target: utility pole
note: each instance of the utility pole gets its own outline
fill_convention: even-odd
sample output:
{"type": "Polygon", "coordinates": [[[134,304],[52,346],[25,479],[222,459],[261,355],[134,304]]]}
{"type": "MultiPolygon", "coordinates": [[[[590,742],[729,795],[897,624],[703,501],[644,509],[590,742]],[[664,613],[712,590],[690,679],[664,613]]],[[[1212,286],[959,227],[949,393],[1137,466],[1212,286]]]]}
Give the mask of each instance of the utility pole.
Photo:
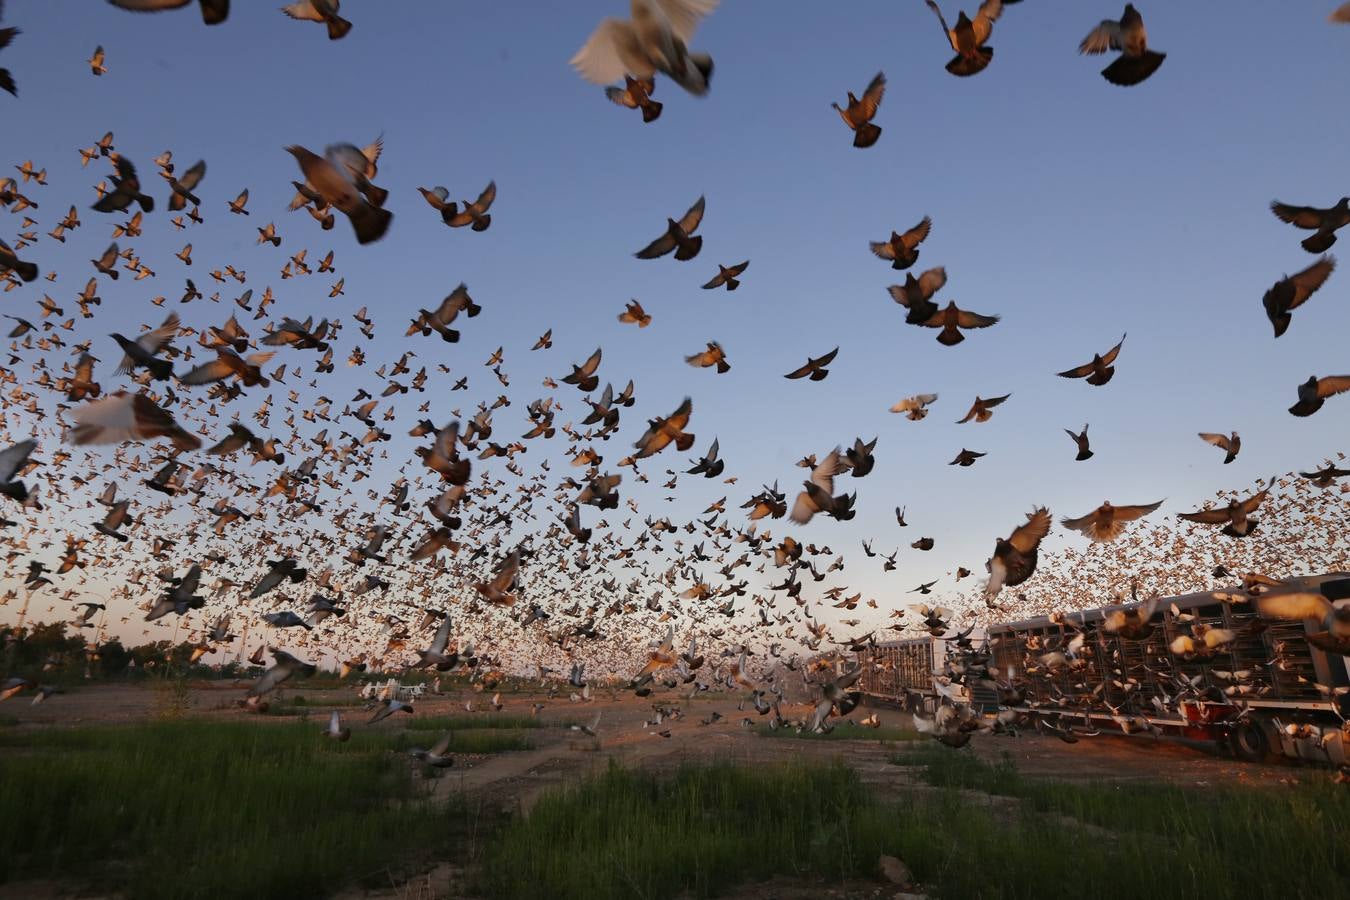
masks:
{"type": "Polygon", "coordinates": [[[21,632],[24,628],[25,618],[28,611],[33,591],[29,588],[25,588],[25,596],[23,605],[20,610],[18,617],[17,630],[21,632]]]}

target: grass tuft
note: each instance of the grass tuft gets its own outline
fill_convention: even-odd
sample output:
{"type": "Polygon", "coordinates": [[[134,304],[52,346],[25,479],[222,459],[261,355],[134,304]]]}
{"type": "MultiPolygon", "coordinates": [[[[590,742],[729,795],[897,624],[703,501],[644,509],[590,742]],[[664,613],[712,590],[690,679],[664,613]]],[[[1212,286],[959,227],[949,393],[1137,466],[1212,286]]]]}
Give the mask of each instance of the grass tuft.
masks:
{"type": "Polygon", "coordinates": [[[744,767],[727,764],[681,767],[667,779],[613,765],[577,786],[543,796],[525,818],[514,820],[488,843],[483,868],[488,894],[506,898],[593,898],[672,897],[685,891],[702,898],[739,881],[785,874],[841,876],[871,868],[880,852],[884,810],[870,802],[857,774],[843,765],[744,767]]]}
{"type": "Polygon", "coordinates": [[[906,862],[924,891],[934,897],[1032,900],[1074,893],[1089,884],[1095,900],[1158,897],[1350,896],[1350,852],[1341,836],[1350,815],[1350,795],[1319,780],[1290,790],[1231,789],[1203,791],[1155,784],[1073,785],[1022,777],[1007,762],[992,765],[934,745],[896,758],[920,766],[937,791],[907,790],[897,802],[882,802],[854,771],[840,764],[739,767],[730,764],[686,765],[665,776],[615,767],[574,786],[544,795],[527,815],[514,820],[488,841],[483,860],[484,892],[494,897],[613,898],[711,897],[740,882],[786,875],[840,888],[846,878],[874,877],[878,856],[888,853],[906,862]]]}
{"type": "Polygon", "coordinates": [[[0,820],[11,823],[0,859],[0,883],[22,878],[97,879],[99,893],[118,892],[141,898],[198,897],[316,896],[379,871],[402,856],[409,842],[434,843],[425,799],[410,762],[389,752],[389,736],[360,730],[345,745],[326,740],[313,723],[212,722],[184,719],[132,726],[108,726],[0,732],[0,747],[7,751],[0,787],[0,820]]]}
{"type": "MultiPolygon", "coordinates": [[[[1084,866],[1103,869],[1103,877],[1113,879],[1104,896],[1127,896],[1136,889],[1139,895],[1224,897],[1350,895],[1350,846],[1343,838],[1345,823],[1350,822],[1350,793],[1330,784],[1321,770],[1296,785],[1191,787],[1155,782],[1072,783],[1020,774],[1007,753],[996,763],[985,762],[968,753],[929,744],[892,757],[894,763],[922,766],[923,780],[952,792],[967,791],[1016,799],[1016,820],[1031,823],[1039,830],[1080,830],[1084,824],[1100,830],[1088,853],[1076,852],[1075,869],[1081,876],[1084,866]],[[1135,876],[1152,872],[1159,882],[1135,876]]],[[[1093,894],[1102,894],[1102,885],[1093,878],[1093,894]]],[[[1036,844],[1036,858],[1045,850],[1036,844]]]]}

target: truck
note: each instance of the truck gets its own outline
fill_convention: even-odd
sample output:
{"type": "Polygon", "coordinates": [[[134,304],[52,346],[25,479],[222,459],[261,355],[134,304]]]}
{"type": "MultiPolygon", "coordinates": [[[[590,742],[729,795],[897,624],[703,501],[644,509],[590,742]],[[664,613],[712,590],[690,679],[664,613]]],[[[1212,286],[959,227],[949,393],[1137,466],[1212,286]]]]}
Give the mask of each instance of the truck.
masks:
{"type": "MultiPolygon", "coordinates": [[[[1017,698],[1000,706],[1088,733],[1099,730],[1158,736],[1172,736],[1227,745],[1240,760],[1269,761],[1283,757],[1346,765],[1350,744],[1350,658],[1309,641],[1321,628],[1316,622],[1270,618],[1260,614],[1258,601],[1238,587],[1160,599],[1144,634],[1131,639],[1102,626],[1112,614],[1139,609],[1139,602],[990,625],[982,651],[990,670],[1020,689],[999,691],[988,686],[997,679],[984,679],[970,691],[975,704],[1017,698]],[[1234,637],[1215,646],[1177,654],[1174,641],[1196,636],[1197,626],[1233,632],[1234,637]],[[1046,665],[1047,656],[1058,664],[1067,648],[1072,650],[1064,664],[1046,665]]],[[[1350,572],[1282,579],[1277,588],[1319,592],[1333,602],[1350,597],[1350,572]]]]}
{"type": "MultiPolygon", "coordinates": [[[[948,679],[948,662],[960,658],[961,646],[948,637],[925,636],[874,643],[858,652],[858,661],[864,668],[858,684],[865,697],[897,705],[910,712],[930,712],[941,703],[942,698],[934,679],[948,679]]],[[[964,699],[969,695],[959,682],[943,687],[964,699]]]]}

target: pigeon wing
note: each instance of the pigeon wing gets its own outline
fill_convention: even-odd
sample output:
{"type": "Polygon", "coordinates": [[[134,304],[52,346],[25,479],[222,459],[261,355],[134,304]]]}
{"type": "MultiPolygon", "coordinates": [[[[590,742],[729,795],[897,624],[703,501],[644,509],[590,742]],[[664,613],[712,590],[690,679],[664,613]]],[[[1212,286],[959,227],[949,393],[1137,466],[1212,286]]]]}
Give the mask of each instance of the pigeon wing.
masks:
{"type": "Polygon", "coordinates": [[[618,81],[626,74],[631,74],[638,78],[652,78],[655,74],[655,68],[645,52],[631,23],[617,18],[608,18],[603,20],[570,62],[583,78],[591,83],[603,85],[618,81]]]}
{"type": "Polygon", "coordinates": [[[1079,54],[1096,55],[1103,54],[1111,50],[1118,50],[1122,48],[1122,36],[1120,22],[1113,20],[1102,20],[1080,43],[1079,54]]]}
{"type": "Polygon", "coordinates": [[[1024,555],[1034,550],[1048,533],[1052,522],[1049,511],[1042,507],[1034,510],[1028,517],[1028,521],[1013,532],[1007,541],[1016,549],[1024,555]]]}

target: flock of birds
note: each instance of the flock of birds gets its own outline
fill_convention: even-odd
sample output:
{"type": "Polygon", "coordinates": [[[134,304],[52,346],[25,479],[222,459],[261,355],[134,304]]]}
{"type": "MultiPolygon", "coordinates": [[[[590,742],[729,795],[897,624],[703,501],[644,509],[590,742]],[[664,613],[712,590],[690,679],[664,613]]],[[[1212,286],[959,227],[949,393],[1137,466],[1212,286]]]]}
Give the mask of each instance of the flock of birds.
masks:
{"type": "MultiPolygon", "coordinates": [[[[584,666],[609,673],[643,697],[658,689],[745,691],[756,710],[778,721],[786,672],[813,679],[821,699],[799,727],[823,731],[855,705],[858,668],[833,669],[830,657],[874,644],[877,631],[838,640],[807,604],[827,603],[846,614],[880,604],[843,584],[815,587],[846,567],[843,553],[811,538],[805,527],[818,515],[846,522],[855,515],[857,483],[875,469],[877,441],[861,438],[799,461],[808,474],[796,493],[768,484],[738,503],[725,497],[684,520],[642,511],[624,484],[660,479],[671,493],[685,477],[735,483],[716,438],[698,438],[692,397],[631,428],[638,384],[604,371],[603,348],[574,353],[538,398],[513,393],[503,348],[487,353],[482,376],[499,396],[472,409],[450,408],[471,377],[436,361],[485,308],[465,284],[409,316],[404,352],[380,364],[352,396],[329,396],[335,366],[364,367],[378,312],[363,307],[348,320],[273,313],[274,289],[235,265],[196,269],[191,229],[218,214],[278,254],[281,281],[336,275],[329,297],[345,292],[335,253],[292,248],[289,232],[254,218],[249,192],[211,197],[205,160],[183,168],[169,151],[138,167],[109,132],[80,151],[81,164],[102,173],[88,195],[53,201],[45,169],[28,160],[0,182],[0,204],[20,225],[0,246],[0,276],[10,344],[0,418],[0,526],[9,565],[23,576],[3,601],[63,605],[70,625],[92,631],[91,657],[108,632],[166,619],[207,658],[272,662],[241,702],[256,712],[288,678],[314,672],[318,655],[341,663],[342,671],[467,671],[484,686],[525,665],[581,703],[590,697],[584,666]],[[152,305],[174,307],[131,336],[99,328],[100,291],[122,277],[164,286],[152,305]],[[35,251],[90,226],[112,232],[79,291],[63,288],[35,251]],[[147,228],[185,233],[173,274],[159,274],[133,244],[147,228]],[[421,442],[388,482],[374,483],[395,428],[421,442]],[[631,636],[664,626],[666,635],[643,653],[631,636]],[[554,472],[544,449],[562,442],[568,471],[554,472]],[[676,622],[690,634],[684,651],[676,646],[676,622]],[[775,537],[761,527],[780,520],[788,530],[775,537]],[[697,642],[719,649],[707,660],[697,642]]],[[[1177,592],[1219,576],[1178,564],[1195,549],[1251,541],[1274,503],[1305,540],[1343,510],[1349,469],[1330,459],[1320,467],[1177,515],[1212,532],[1143,525],[1163,501],[1103,505],[1059,521],[1094,542],[1088,561],[1127,546],[1106,568],[1139,573],[1144,543],[1167,553],[1157,580],[1180,579],[1177,592]]],[[[714,60],[689,45],[718,0],[632,0],[629,19],[604,19],[571,62],[614,103],[658,119],[657,82],[665,78],[696,96],[709,93],[714,60]]],[[[325,234],[342,214],[361,245],[385,239],[394,216],[378,180],[383,141],[286,148],[297,163],[290,209],[325,234]]],[[[888,290],[910,326],[931,329],[946,348],[1001,319],[936,300],[947,280],[944,268],[914,269],[933,222],[870,243],[871,253],[906,278],[888,290]]],[[[1350,197],[1328,206],[1271,204],[1278,219],[1309,233],[1302,246],[1318,260],[1271,286],[1262,303],[1278,339],[1333,272],[1337,231],[1350,223],[1350,197]]],[[[1032,581],[1055,517],[1038,506],[995,539],[981,589],[986,618],[1049,609],[1032,581]]],[[[1081,42],[1082,54],[1120,53],[1101,75],[1114,85],[1137,85],[1157,73],[1166,55],[1150,48],[1140,11],[1128,3],[1120,18],[1100,21],[1081,42]]],[[[947,71],[968,78],[992,65],[990,38],[1008,0],[988,0],[952,25],[930,0],[953,52],[947,71]]],[[[702,196],[634,255],[687,262],[701,255],[702,196]]],[[[497,189],[492,181],[472,200],[454,201],[444,185],[419,190],[447,227],[488,230],[497,189]]],[[[862,93],[835,107],[861,149],[877,144],[886,77],[880,72],[862,93]]],[[[1126,338],[1057,374],[1101,390],[1129,359],[1126,338]]],[[[1350,387],[1350,375],[1322,375],[1298,385],[1290,414],[1309,417],[1350,387]]],[[[336,0],[301,0],[282,9],[290,18],[323,24],[334,41],[353,29],[336,0]]],[[[893,608],[889,630],[946,633],[955,613],[919,604],[917,623],[893,608]]],[[[811,355],[784,378],[825,381],[841,348],[811,355]]],[[[690,366],[727,373],[733,364],[717,341],[684,357],[690,366]]],[[[1290,601],[1273,614],[1343,623],[1349,612],[1290,601]]],[[[749,264],[720,265],[703,289],[737,291],[749,264]]],[[[1102,603],[1075,561],[1075,578],[1056,581],[1060,605],[1078,583],[1084,607],[1102,603]]],[[[1010,396],[978,397],[960,422],[986,423],[1010,396]]],[[[190,0],[108,0],[122,9],[149,13],[192,5],[190,0]]],[[[923,420],[938,395],[915,394],[890,411],[923,420]]],[[[1242,449],[1239,434],[1199,433],[1232,463],[1242,449]]],[[[205,24],[226,27],[229,0],[197,0],[205,24]]],[[[636,299],[617,314],[620,322],[646,329],[653,319],[636,299]]],[[[1078,462],[1093,457],[1087,425],[1067,432],[1078,462]]],[[[1278,566],[1286,544],[1267,544],[1252,568],[1278,566]]],[[[116,66],[100,46],[88,62],[97,78],[116,66]]],[[[372,721],[412,707],[386,696],[372,721]]],[[[867,541],[861,550],[895,572],[897,553],[875,552],[867,541]]],[[[986,452],[962,449],[950,465],[975,466],[986,452]]],[[[963,721],[923,722],[938,734],[961,733],[963,721]]],[[[434,765],[447,758],[444,744],[418,753],[434,765]]],[[[0,87],[15,94],[15,77],[0,68],[0,87]]],[[[553,349],[551,328],[529,350],[553,349]]],[[[6,697],[38,685],[16,678],[6,697]]],[[[926,553],[935,539],[919,536],[910,547],[926,553]]],[[[20,33],[0,28],[0,51],[20,33]]],[[[1320,559],[1338,558],[1333,535],[1320,559]]],[[[1331,18],[1350,22],[1350,3],[1331,18]]],[[[350,734],[334,717],[331,736],[350,734]]]]}

